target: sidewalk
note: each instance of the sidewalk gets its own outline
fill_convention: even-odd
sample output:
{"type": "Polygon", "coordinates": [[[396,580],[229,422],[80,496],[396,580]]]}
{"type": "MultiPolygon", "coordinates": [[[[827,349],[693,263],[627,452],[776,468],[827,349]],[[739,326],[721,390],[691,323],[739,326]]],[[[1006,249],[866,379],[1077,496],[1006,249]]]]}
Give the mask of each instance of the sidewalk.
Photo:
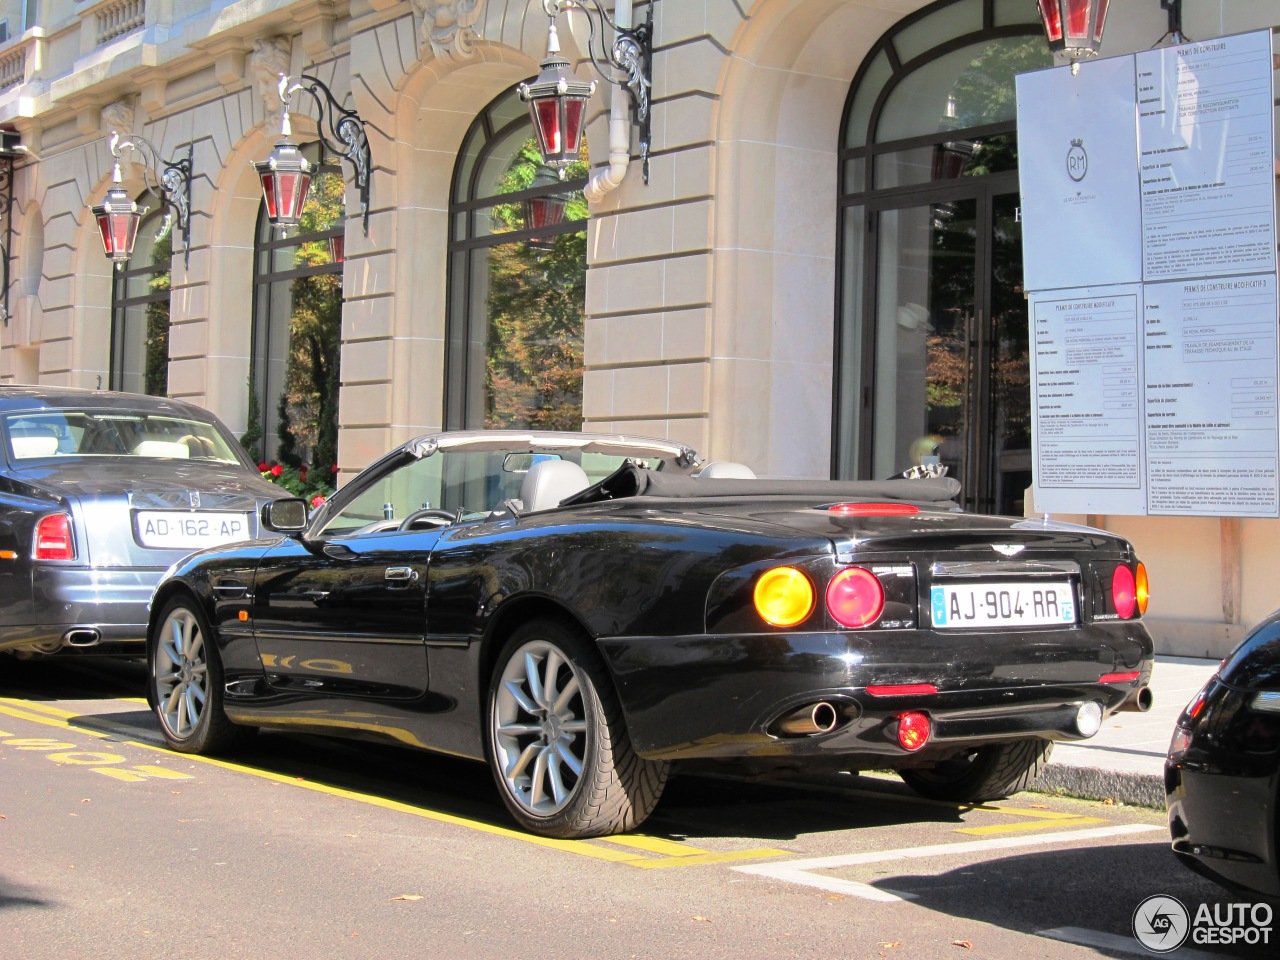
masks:
{"type": "Polygon", "coordinates": [[[1062,791],[1070,795],[1092,799],[1113,799],[1117,802],[1159,808],[1164,807],[1163,763],[1177,718],[1185,706],[1217,669],[1219,661],[1157,655],[1150,686],[1155,699],[1152,708],[1146,713],[1120,712],[1107,719],[1099,733],[1089,740],[1071,743],[1057,742],[1047,769],[1036,782],[1035,789],[1046,792],[1062,791]]]}

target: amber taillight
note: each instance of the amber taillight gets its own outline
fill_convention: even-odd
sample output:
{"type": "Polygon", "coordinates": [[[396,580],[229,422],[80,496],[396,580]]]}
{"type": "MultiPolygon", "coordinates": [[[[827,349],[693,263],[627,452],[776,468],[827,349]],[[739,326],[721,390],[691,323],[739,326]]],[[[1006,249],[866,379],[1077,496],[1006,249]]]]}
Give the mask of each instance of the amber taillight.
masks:
{"type": "Polygon", "coordinates": [[[1144,564],[1140,562],[1136,566],[1135,581],[1135,594],[1138,616],[1145,615],[1147,609],[1149,597],[1149,588],[1147,571],[1144,564]]]}
{"type": "Polygon", "coordinates": [[[35,536],[34,560],[75,560],[75,551],[69,515],[60,513],[43,517],[38,523],[35,536]]]}

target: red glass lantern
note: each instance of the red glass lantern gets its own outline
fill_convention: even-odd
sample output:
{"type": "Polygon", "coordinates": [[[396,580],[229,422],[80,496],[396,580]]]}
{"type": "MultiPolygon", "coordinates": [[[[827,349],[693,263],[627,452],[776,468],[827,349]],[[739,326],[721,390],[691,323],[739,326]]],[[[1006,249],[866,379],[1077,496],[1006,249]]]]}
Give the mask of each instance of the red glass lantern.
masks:
{"type": "Polygon", "coordinates": [[[1100,49],[1109,0],[1039,0],[1039,7],[1050,51],[1054,53],[1064,52],[1073,59],[1096,55],[1100,49]]]}
{"type": "Polygon", "coordinates": [[[328,237],[328,243],[331,262],[336,264],[345,262],[345,235],[340,234],[328,237]]]}
{"type": "MultiPolygon", "coordinates": [[[[567,201],[563,194],[557,192],[528,197],[523,200],[524,220],[526,229],[544,231],[557,226],[563,223],[567,201]]],[[[539,169],[530,185],[531,189],[545,189],[560,185],[561,179],[551,167],[544,166],[539,169]]],[[[548,248],[554,245],[555,234],[548,236],[540,233],[528,241],[532,246],[548,248]]]]}
{"type": "Polygon", "coordinates": [[[299,225],[305,200],[310,186],[313,168],[311,163],[303,156],[298,147],[286,134],[277,144],[266,160],[253,163],[254,168],[260,178],[267,215],[273,226],[286,230],[299,225]]]}
{"type": "Polygon", "coordinates": [[[528,104],[543,162],[552,168],[563,168],[579,159],[579,146],[585,122],[586,104],[595,90],[595,82],[579,81],[571,71],[569,63],[561,56],[555,23],[553,18],[549,28],[547,59],[542,60],[540,74],[531,82],[519,84],[518,91],[521,99],[528,104]]]}
{"type": "Polygon", "coordinates": [[[131,200],[121,183],[119,168],[117,164],[113,186],[108,191],[102,204],[90,208],[92,216],[97,220],[106,256],[118,266],[127,263],[133,252],[138,226],[145,209],[140,210],[137,204],[131,200]]]}

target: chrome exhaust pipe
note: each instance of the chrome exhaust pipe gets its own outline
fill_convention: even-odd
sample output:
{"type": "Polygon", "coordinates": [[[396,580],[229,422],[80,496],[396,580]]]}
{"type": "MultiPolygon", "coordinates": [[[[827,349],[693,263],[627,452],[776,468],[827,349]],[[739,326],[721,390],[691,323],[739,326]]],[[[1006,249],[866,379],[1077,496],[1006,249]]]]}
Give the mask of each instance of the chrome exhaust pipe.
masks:
{"type": "Polygon", "coordinates": [[[68,631],[63,638],[65,645],[78,648],[91,647],[97,645],[100,639],[100,632],[95,629],[80,628],[68,631]]]}
{"type": "Polygon", "coordinates": [[[1149,686],[1143,686],[1136,691],[1127,699],[1121,705],[1118,709],[1122,711],[1145,712],[1150,710],[1155,700],[1149,686]]]}
{"type": "Polygon", "coordinates": [[[778,723],[778,729],[785,734],[796,736],[819,734],[833,731],[839,722],[839,713],[834,705],[824,701],[802,707],[782,717],[778,723]]]}

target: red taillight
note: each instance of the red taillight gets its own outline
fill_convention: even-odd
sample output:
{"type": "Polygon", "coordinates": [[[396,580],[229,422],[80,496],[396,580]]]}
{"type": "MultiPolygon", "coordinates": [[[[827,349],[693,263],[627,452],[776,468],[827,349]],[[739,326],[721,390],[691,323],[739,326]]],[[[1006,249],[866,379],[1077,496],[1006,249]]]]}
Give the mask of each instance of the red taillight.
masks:
{"type": "Polygon", "coordinates": [[[1114,608],[1121,619],[1131,619],[1135,614],[1137,607],[1137,597],[1135,581],[1132,571],[1125,565],[1121,564],[1116,566],[1113,574],[1112,589],[1112,599],[1114,608]]]}
{"type": "Polygon", "coordinates": [[[937,686],[931,683],[918,683],[914,684],[884,685],[870,685],[865,688],[867,693],[873,696],[896,696],[919,695],[932,695],[938,692],[937,686]]]}
{"type": "Polygon", "coordinates": [[[931,732],[931,726],[928,716],[922,713],[915,712],[903,713],[898,717],[897,732],[897,740],[902,749],[909,751],[916,751],[923,747],[928,742],[931,732]]]}
{"type": "Polygon", "coordinates": [[[54,514],[42,518],[37,525],[35,539],[34,560],[75,560],[75,552],[69,516],[65,514],[54,514]]]}
{"type": "Polygon", "coordinates": [[[877,577],[868,570],[858,567],[850,567],[841,570],[833,578],[826,589],[826,601],[829,612],[835,620],[844,626],[852,628],[864,627],[875,621],[884,610],[884,590],[877,577]]]}
{"type": "Polygon", "coordinates": [[[903,503],[838,503],[827,507],[828,512],[845,516],[902,516],[919,514],[919,508],[915,505],[903,503]]]}
{"type": "Polygon", "coordinates": [[[1133,671],[1131,672],[1122,672],[1110,673],[1102,675],[1099,680],[1100,683],[1122,683],[1133,682],[1137,680],[1139,676],[1139,671],[1133,671]]]}

